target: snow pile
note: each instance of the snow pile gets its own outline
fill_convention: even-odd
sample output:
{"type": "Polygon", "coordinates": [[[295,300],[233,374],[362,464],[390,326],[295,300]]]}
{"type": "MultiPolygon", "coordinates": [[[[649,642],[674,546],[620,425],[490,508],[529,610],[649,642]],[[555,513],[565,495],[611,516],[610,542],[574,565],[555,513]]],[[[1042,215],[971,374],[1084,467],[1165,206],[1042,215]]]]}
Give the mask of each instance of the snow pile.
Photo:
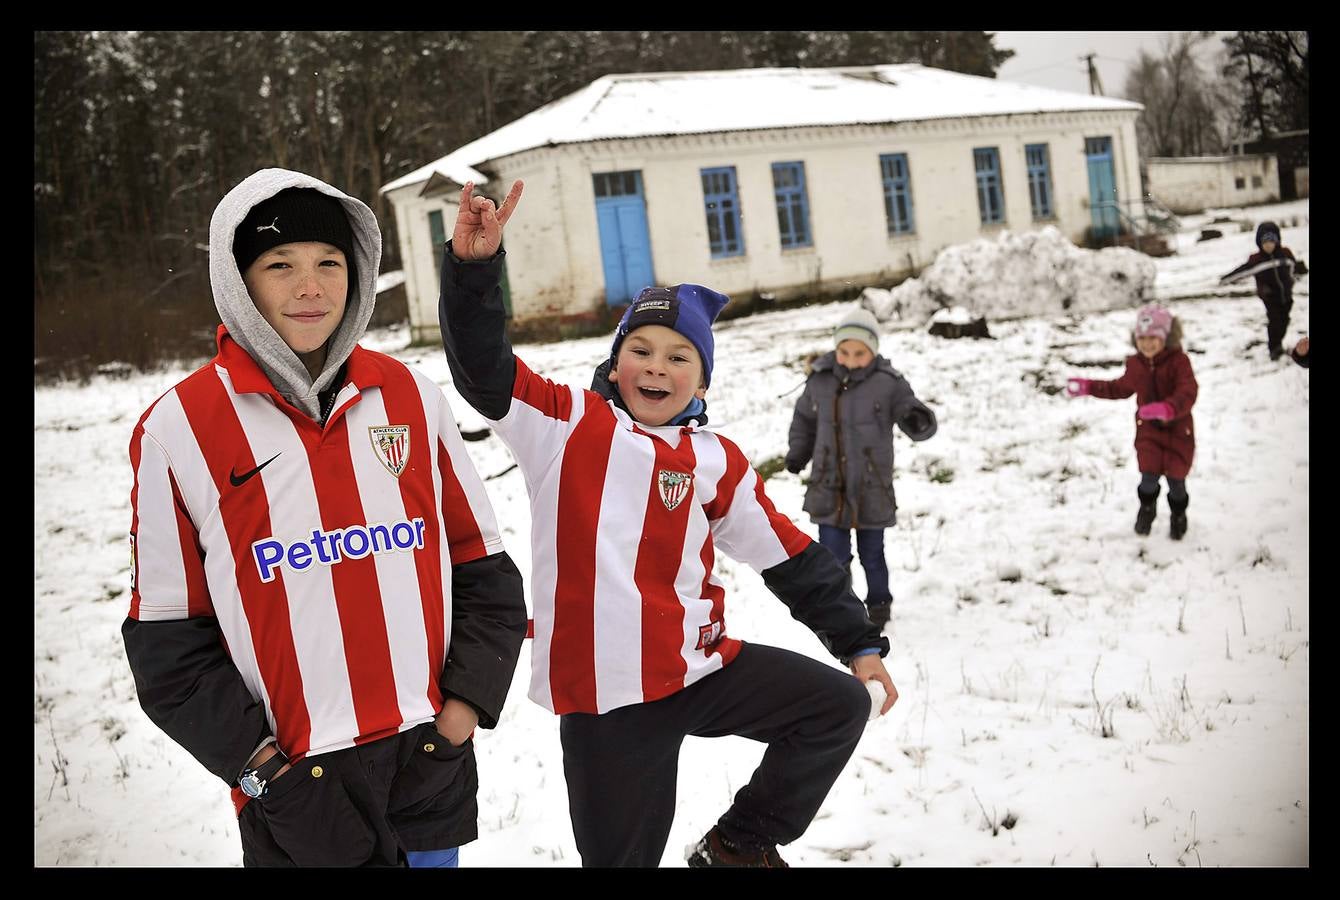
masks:
{"type": "Polygon", "coordinates": [[[930,324],[941,323],[957,325],[969,325],[976,319],[969,310],[961,306],[954,306],[937,310],[931,317],[930,324]]]}
{"type": "Polygon", "coordinates": [[[938,309],[951,306],[966,306],[974,315],[996,320],[1063,312],[1101,311],[1137,306],[1150,296],[1158,270],[1152,258],[1127,248],[1107,248],[1095,251],[1076,247],[1052,225],[1038,231],[1019,234],[1004,231],[995,239],[984,238],[944,249],[919,278],[911,278],[889,291],[865,289],[859,302],[881,319],[923,319],[938,309]]]}

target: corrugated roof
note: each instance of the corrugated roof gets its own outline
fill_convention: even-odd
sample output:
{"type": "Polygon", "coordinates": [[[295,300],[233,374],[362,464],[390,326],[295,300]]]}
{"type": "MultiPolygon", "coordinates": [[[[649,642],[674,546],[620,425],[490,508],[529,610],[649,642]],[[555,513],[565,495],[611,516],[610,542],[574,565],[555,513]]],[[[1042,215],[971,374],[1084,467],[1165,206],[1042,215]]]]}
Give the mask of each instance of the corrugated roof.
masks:
{"type": "Polygon", "coordinates": [[[488,181],[475,167],[483,163],[537,147],[599,140],[796,127],[878,124],[935,119],[1052,112],[1138,110],[1142,105],[1130,101],[1075,93],[959,73],[913,64],[821,69],[785,68],[608,75],[383,186],[382,193],[427,180],[435,171],[459,183],[488,181]]]}

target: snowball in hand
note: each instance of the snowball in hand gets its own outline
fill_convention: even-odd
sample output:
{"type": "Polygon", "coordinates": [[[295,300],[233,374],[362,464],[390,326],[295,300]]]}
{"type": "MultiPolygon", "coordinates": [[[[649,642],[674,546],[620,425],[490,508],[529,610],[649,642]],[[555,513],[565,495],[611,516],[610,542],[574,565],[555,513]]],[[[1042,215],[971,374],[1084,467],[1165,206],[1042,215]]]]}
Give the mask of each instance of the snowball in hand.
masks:
{"type": "Polygon", "coordinates": [[[873,680],[865,681],[865,685],[871,697],[871,702],[872,706],[869,721],[872,721],[879,717],[881,709],[887,699],[887,693],[880,682],[873,680]]]}

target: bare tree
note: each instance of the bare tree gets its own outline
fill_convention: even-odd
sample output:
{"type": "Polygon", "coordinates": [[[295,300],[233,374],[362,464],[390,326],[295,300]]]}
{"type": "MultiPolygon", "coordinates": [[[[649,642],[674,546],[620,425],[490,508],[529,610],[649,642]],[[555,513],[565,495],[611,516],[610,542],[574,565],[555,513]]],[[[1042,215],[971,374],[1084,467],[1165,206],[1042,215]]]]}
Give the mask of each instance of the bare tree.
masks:
{"type": "Polygon", "coordinates": [[[1277,132],[1309,129],[1310,65],[1309,33],[1284,31],[1268,32],[1241,31],[1224,39],[1228,57],[1220,71],[1241,86],[1240,117],[1243,124],[1262,137],[1277,132]]]}
{"type": "Polygon", "coordinates": [[[1142,51],[1128,72],[1125,89],[1126,98],[1142,103],[1145,108],[1136,124],[1143,157],[1200,155],[1223,152],[1232,138],[1231,129],[1225,125],[1235,117],[1236,94],[1207,72],[1200,60],[1214,32],[1181,32],[1166,38],[1158,56],[1142,51]]]}

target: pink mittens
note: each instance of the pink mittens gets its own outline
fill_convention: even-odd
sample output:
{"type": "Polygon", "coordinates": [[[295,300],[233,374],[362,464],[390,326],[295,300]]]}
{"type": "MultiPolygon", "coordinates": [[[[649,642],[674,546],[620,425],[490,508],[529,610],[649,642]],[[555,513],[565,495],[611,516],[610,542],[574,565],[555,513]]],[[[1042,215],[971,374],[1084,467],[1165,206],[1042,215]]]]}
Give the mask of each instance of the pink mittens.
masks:
{"type": "Polygon", "coordinates": [[[1071,378],[1067,380],[1066,391],[1067,395],[1071,397],[1081,396],[1090,394],[1091,390],[1091,380],[1080,378],[1071,378]]]}
{"type": "Polygon", "coordinates": [[[1171,404],[1164,402],[1154,402],[1139,407],[1138,414],[1143,419],[1154,421],[1171,421],[1175,416],[1175,411],[1171,404]]]}

